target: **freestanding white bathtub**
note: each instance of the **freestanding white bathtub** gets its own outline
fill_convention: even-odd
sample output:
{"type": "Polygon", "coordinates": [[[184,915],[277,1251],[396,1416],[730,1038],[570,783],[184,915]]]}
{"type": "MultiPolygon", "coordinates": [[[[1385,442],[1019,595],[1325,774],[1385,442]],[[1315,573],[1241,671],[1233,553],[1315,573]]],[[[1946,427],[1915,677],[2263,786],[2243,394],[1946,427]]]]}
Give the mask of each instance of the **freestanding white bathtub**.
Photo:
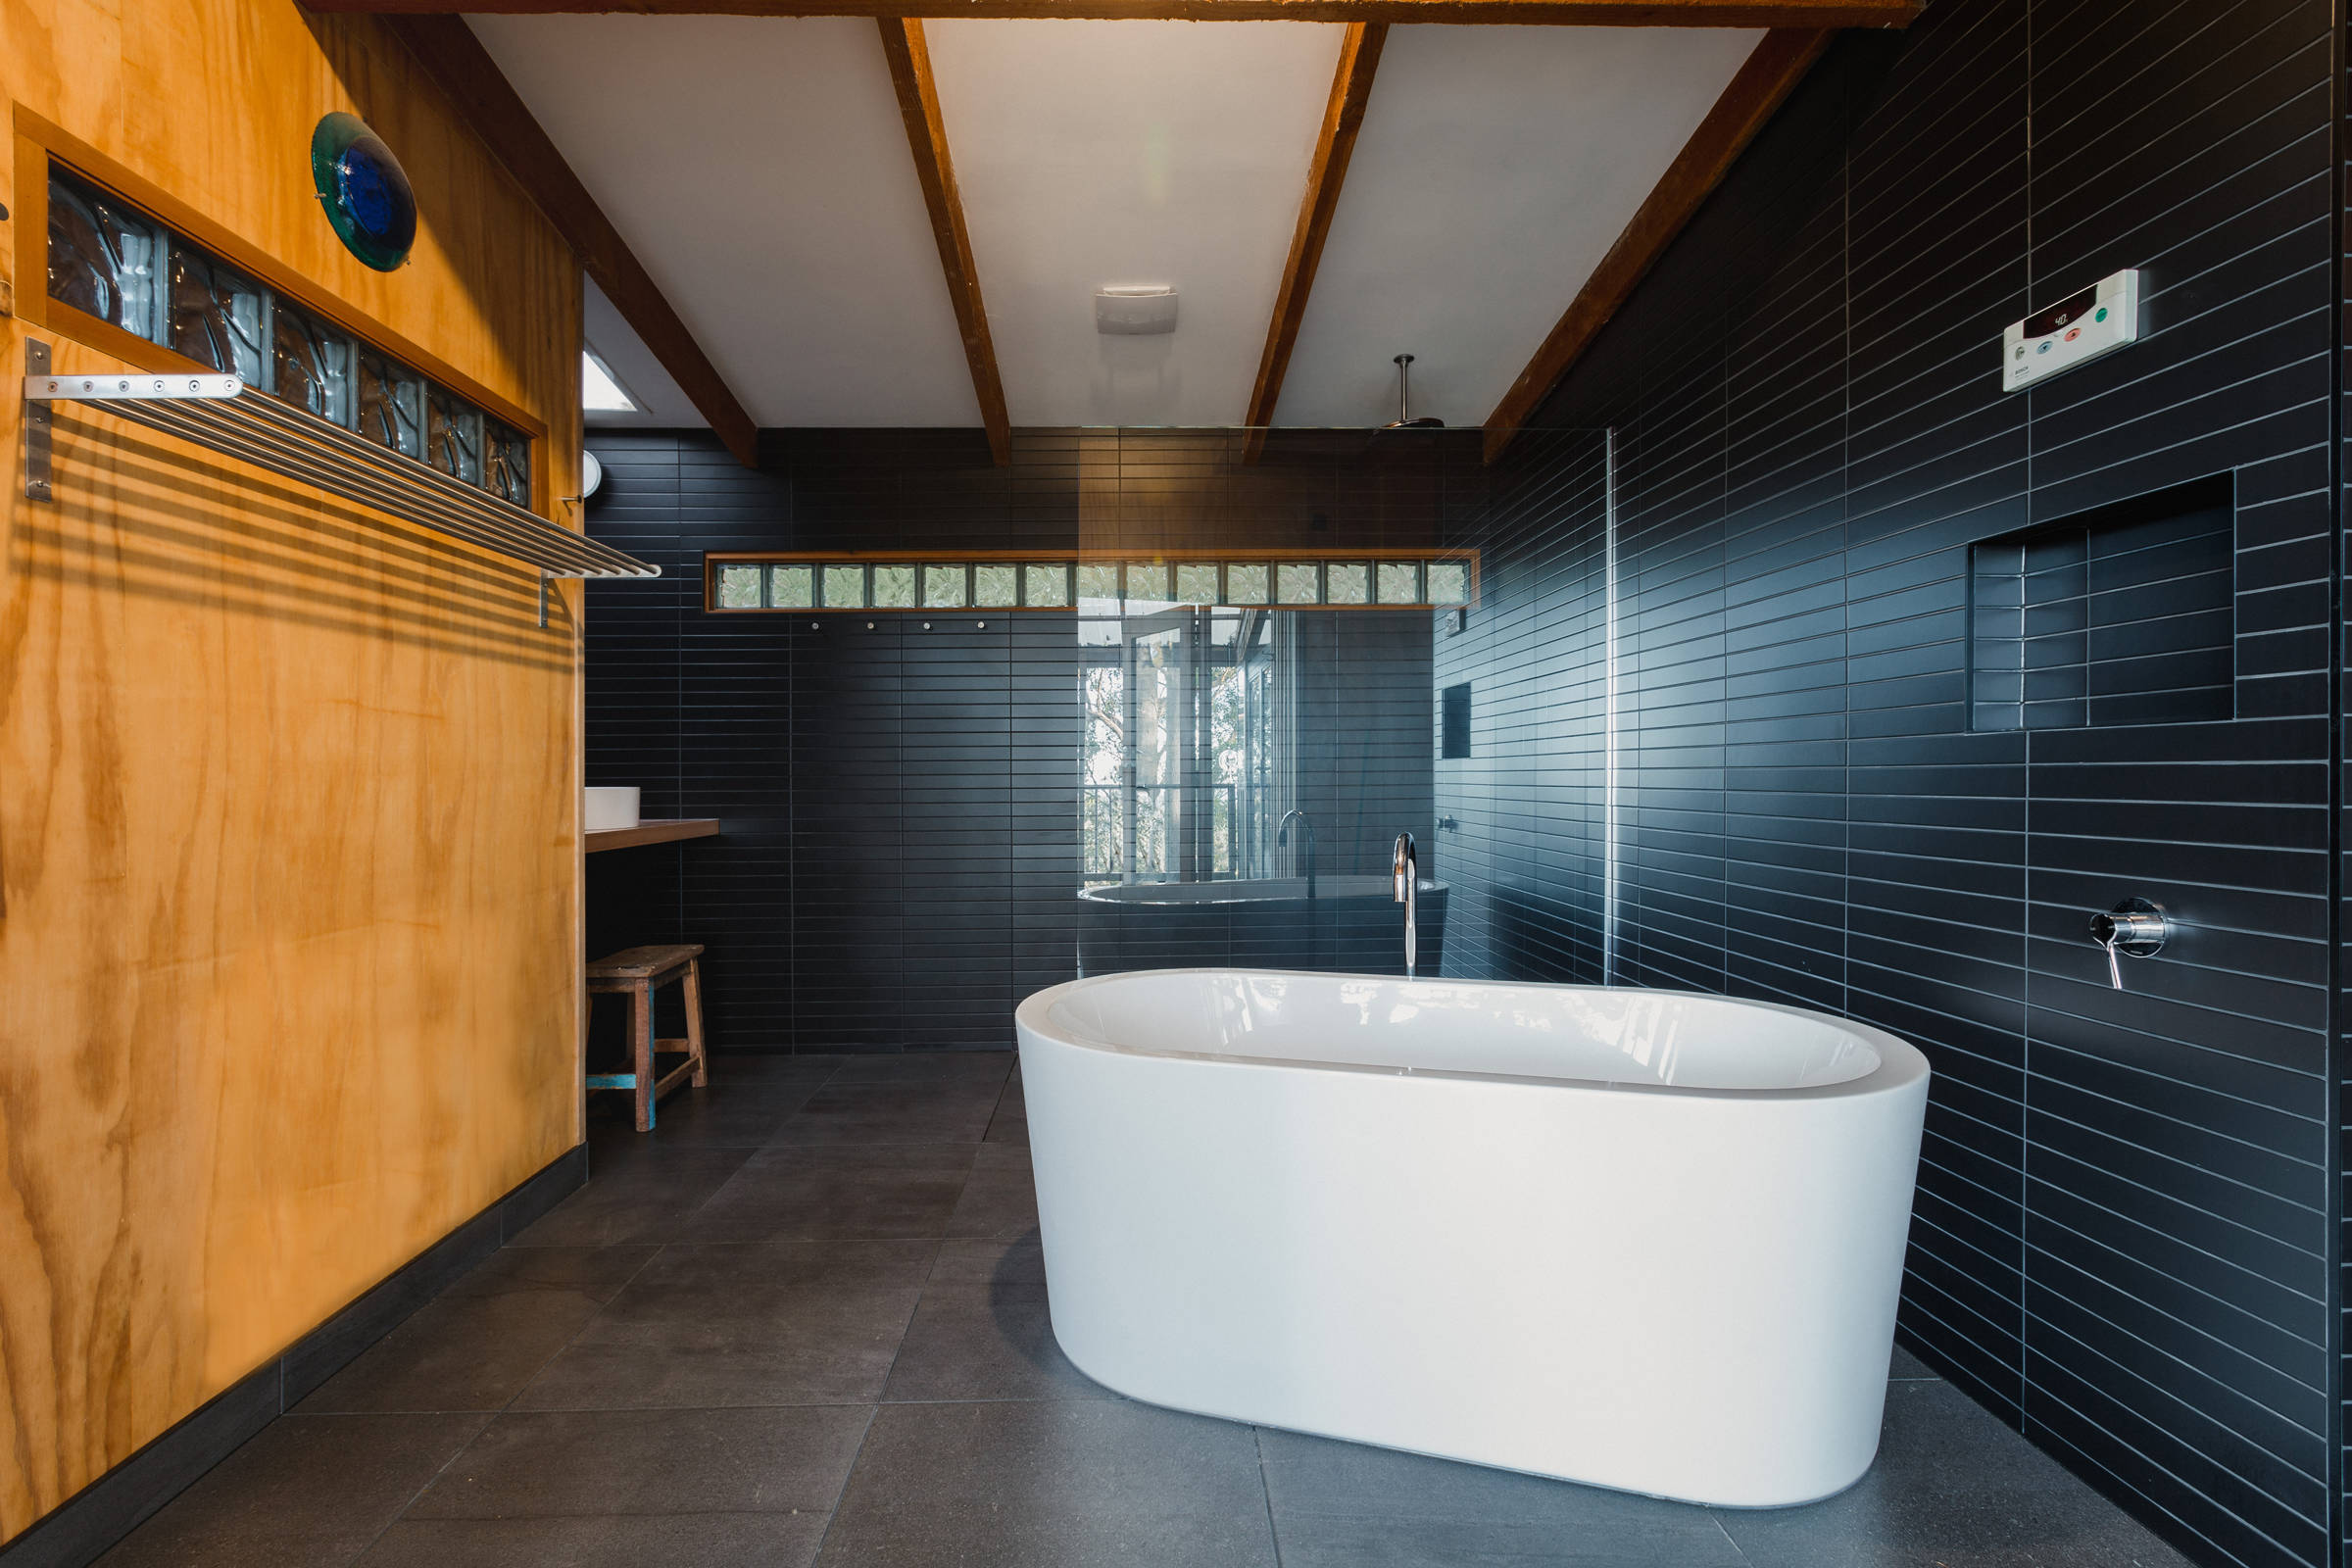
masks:
{"type": "Polygon", "coordinates": [[[1801,1009],[1667,992],[1230,970],[1169,970],[1086,978],[1032,995],[1016,1012],[1053,1324],[1071,1361],[1115,1392],[1188,1410],[1714,1505],[1777,1506],[1818,1499],[1859,1479],[1877,1450],[1929,1074],[1919,1051],[1883,1031],[1801,1009]]]}

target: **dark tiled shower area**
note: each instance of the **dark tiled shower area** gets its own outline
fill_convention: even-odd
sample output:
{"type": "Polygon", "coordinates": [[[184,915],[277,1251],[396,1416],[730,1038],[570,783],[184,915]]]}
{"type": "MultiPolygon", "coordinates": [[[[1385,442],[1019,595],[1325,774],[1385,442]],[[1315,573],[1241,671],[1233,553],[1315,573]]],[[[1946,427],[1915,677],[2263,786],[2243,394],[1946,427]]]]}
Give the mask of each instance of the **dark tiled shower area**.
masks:
{"type": "Polygon", "coordinates": [[[1962,1394],[1897,1349],[1884,1447],[1871,1475],[1838,1498],[1788,1511],[1711,1510],[1164,1410],[1119,1397],[1077,1373],[1056,1351],[1048,1319],[1020,1084],[1009,1053],[726,1058],[709,1090],[681,1092],[649,1137],[600,1115],[591,1134],[592,1182],[396,1330],[105,1557],[108,1568],[792,1568],[812,1563],[898,1568],[1408,1568],[1428,1564],[1646,1568],[2180,1568],[2184,1560],[1962,1394]]]}

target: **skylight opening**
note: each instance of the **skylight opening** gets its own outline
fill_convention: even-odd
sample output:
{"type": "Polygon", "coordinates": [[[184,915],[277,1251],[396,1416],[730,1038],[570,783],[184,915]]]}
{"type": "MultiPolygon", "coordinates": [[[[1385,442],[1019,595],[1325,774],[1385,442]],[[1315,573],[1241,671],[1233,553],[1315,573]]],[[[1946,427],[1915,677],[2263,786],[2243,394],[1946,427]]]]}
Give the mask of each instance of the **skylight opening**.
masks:
{"type": "Polygon", "coordinates": [[[642,413],[642,406],[632,398],[593,351],[584,350],[582,375],[583,409],[587,412],[642,413]]]}

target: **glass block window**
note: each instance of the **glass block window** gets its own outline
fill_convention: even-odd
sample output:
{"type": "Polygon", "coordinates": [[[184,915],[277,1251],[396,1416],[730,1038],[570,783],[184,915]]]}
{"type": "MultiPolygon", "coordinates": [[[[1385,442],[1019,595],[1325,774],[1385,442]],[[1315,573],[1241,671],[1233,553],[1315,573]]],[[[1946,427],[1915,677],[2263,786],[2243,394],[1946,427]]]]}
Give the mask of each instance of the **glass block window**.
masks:
{"type": "Polygon", "coordinates": [[[828,608],[862,609],[866,604],[866,568],[859,564],[826,564],[822,570],[823,605],[828,608]]]}
{"type": "Polygon", "coordinates": [[[231,267],[219,257],[102,188],[53,164],[48,178],[47,293],[51,301],[244,382],[313,416],[526,509],[531,505],[531,439],[331,321],[231,267]]]}
{"type": "MultiPolygon", "coordinates": [[[[403,455],[421,460],[424,452],[424,382],[397,362],[363,346],[355,358],[355,384],[358,434],[403,455]]],[[[527,480],[528,457],[526,442],[520,454],[520,468],[527,480]]]]}
{"type": "Polygon", "coordinates": [[[1061,608],[1071,603],[1067,588],[1070,568],[1062,563],[1048,564],[1030,564],[1023,568],[1024,603],[1031,608],[1061,608]]]}
{"type": "Polygon", "coordinates": [[[761,568],[755,564],[736,565],[730,564],[719,567],[716,595],[718,607],[724,609],[757,609],[761,607],[761,568]]]}
{"type": "MultiPolygon", "coordinates": [[[[330,422],[348,427],[351,422],[352,345],[349,339],[331,331],[300,310],[280,300],[271,314],[271,380],[268,383],[279,398],[330,422]]],[[[454,416],[470,416],[471,482],[479,482],[480,414],[435,388],[434,400],[444,404],[454,416]]],[[[447,471],[457,471],[436,461],[447,471]]]]}
{"type": "Polygon", "coordinates": [[[165,232],[144,216],[91,185],[53,173],[49,189],[47,290],[51,299],[150,341],[165,341],[167,328],[159,280],[164,274],[165,232]]]}
{"type": "Polygon", "coordinates": [[[185,246],[172,252],[169,265],[168,315],[169,347],[218,371],[235,374],[251,384],[263,384],[265,349],[270,340],[270,298],[259,285],[185,246]]]}
{"type": "MultiPolygon", "coordinates": [[[[726,554],[710,558],[707,606],[712,610],[1037,611],[1081,610],[1081,640],[1090,625],[1184,607],[1219,611],[1221,634],[1238,635],[1244,609],[1292,607],[1338,611],[1422,609],[1468,603],[1476,560],[1456,554],[1442,560],[1344,556],[1312,560],[1222,559],[1204,554],[1158,561],[1108,561],[1012,552],[967,563],[944,563],[880,552],[865,561],[726,554]],[[730,574],[740,567],[753,572],[742,588],[730,574]]],[[[488,462],[498,463],[504,428],[492,421],[482,427],[488,462]]],[[[428,436],[443,442],[453,438],[428,422],[428,436]]]]}
{"type": "Polygon", "coordinates": [[[972,567],[973,603],[981,608],[1011,608],[1019,603],[1019,570],[1015,565],[981,564],[972,567]]]}
{"type": "Polygon", "coordinates": [[[966,568],[960,564],[934,564],[925,566],[923,574],[923,604],[926,609],[956,609],[965,606],[967,593],[966,568]]]}
{"type": "Polygon", "coordinates": [[[812,608],[814,604],[814,568],[808,565],[780,564],[768,568],[768,608],[793,609],[812,608]]]}
{"type": "Polygon", "coordinates": [[[482,483],[483,419],[479,412],[435,387],[428,393],[425,434],[427,464],[468,484],[482,483]]]}
{"type": "Polygon", "coordinates": [[[872,607],[886,609],[916,609],[916,569],[910,565],[875,565],[872,574],[872,607]]]}
{"type": "Polygon", "coordinates": [[[498,421],[484,417],[484,486],[501,498],[514,505],[527,508],[529,503],[528,442],[521,434],[498,421]]]}

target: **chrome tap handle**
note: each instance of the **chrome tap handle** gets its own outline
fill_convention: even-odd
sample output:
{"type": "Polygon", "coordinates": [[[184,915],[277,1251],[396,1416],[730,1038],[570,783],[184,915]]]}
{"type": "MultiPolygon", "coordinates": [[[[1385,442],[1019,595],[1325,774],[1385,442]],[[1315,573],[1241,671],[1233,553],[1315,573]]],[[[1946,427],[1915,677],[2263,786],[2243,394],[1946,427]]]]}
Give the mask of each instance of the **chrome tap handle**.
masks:
{"type": "Polygon", "coordinates": [[[1394,902],[1404,905],[1404,945],[1405,972],[1408,979],[1415,977],[1417,958],[1416,906],[1417,900],[1417,849],[1412,834],[1403,831],[1397,836],[1394,850],[1393,868],[1394,902]]]}
{"type": "Polygon", "coordinates": [[[2160,952],[2172,934],[2171,924],[2161,907],[2144,899],[2135,898],[2124,900],[2108,911],[2091,915],[2089,923],[2090,938],[2105,951],[2113,989],[2124,990],[2118,954],[2137,957],[2151,956],[2160,952]]]}

